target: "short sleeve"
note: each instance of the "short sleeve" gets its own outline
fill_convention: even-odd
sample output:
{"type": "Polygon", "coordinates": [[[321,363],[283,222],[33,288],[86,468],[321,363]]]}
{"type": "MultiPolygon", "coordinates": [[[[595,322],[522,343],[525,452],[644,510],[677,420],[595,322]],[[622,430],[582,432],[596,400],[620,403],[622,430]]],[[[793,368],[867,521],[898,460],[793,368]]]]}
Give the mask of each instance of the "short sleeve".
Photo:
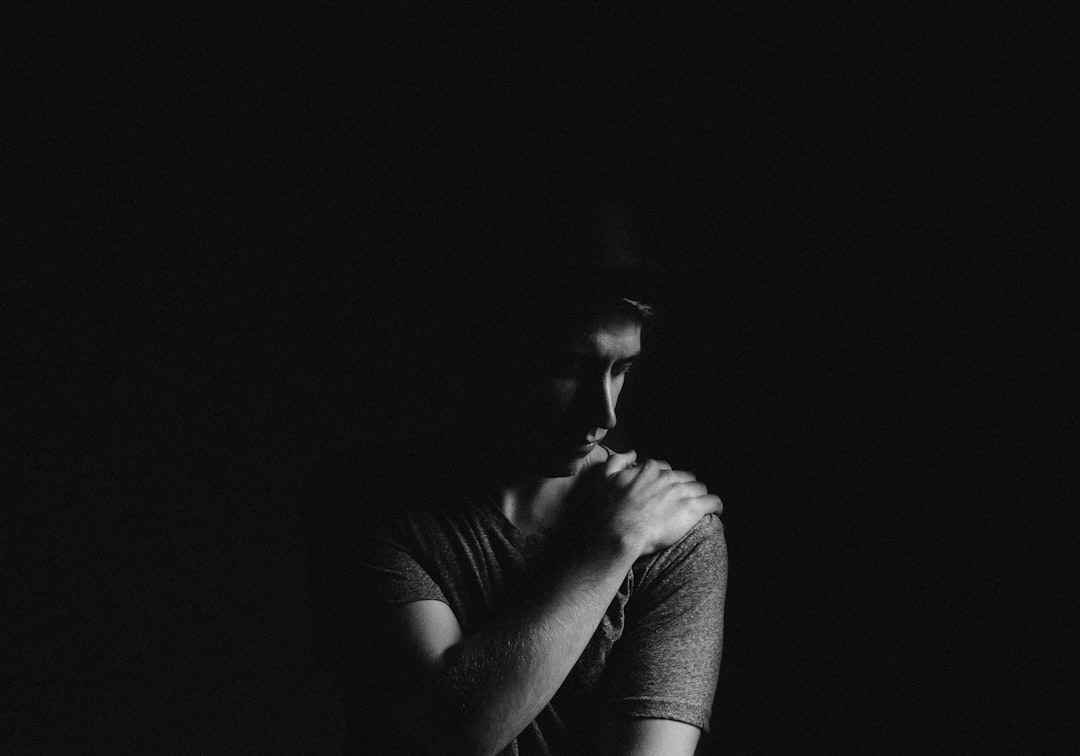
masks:
{"type": "Polygon", "coordinates": [[[327,667],[342,671],[367,669],[380,661],[370,653],[372,649],[381,647],[389,630],[385,623],[384,606],[428,599],[446,602],[443,592],[407,546],[393,536],[389,525],[375,525],[344,520],[336,523],[319,543],[310,567],[312,581],[313,615],[320,658],[327,667]]]}
{"type": "Polygon", "coordinates": [[[358,581],[366,588],[363,592],[368,600],[380,604],[402,604],[423,600],[435,600],[448,603],[445,595],[433,578],[408,549],[387,535],[370,539],[364,553],[359,559],[358,581]]]}
{"type": "Polygon", "coordinates": [[[626,608],[626,625],[622,636],[615,644],[607,677],[611,715],[615,718],[656,718],[680,721],[707,730],[719,671],[723,638],[723,619],[727,579],[727,551],[721,519],[712,514],[701,521],[680,541],[634,568],[634,587],[626,608]]]}

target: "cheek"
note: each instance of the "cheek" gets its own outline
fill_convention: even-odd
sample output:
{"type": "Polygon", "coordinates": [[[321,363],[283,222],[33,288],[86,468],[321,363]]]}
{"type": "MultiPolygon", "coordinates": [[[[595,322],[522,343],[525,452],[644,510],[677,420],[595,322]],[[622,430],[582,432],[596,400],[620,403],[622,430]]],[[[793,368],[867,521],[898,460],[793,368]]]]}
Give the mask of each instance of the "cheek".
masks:
{"type": "Polygon", "coordinates": [[[575,380],[569,379],[555,379],[546,383],[545,390],[546,401],[549,411],[560,413],[565,413],[572,405],[577,392],[577,384],[575,380]]]}
{"type": "Polygon", "coordinates": [[[576,394],[576,384],[573,380],[557,379],[530,381],[526,387],[525,396],[521,408],[529,417],[534,424],[548,424],[556,421],[570,411],[576,394]]]}

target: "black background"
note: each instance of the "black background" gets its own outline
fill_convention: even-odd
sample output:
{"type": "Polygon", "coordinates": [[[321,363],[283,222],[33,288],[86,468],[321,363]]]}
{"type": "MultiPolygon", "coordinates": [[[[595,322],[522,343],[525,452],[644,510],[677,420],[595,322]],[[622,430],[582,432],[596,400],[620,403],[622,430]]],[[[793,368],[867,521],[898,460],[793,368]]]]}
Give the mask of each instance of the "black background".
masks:
{"type": "Polygon", "coordinates": [[[315,667],[300,540],[309,475],[324,446],[412,439],[453,414],[455,336],[422,301],[447,273],[481,269],[463,242],[501,186],[490,178],[533,170],[555,144],[617,177],[632,199],[649,253],[673,270],[650,360],[636,373],[621,414],[628,443],[694,470],[723,496],[731,565],[726,641],[712,747],[724,753],[1050,751],[1071,734],[1064,618],[1075,568],[1075,490],[1058,469],[1067,425],[1064,361],[1066,280],[1047,216],[1075,225],[1059,181],[1076,161],[1049,149],[1064,134],[1065,46],[1053,16],[996,15],[961,3],[931,16],[850,5],[830,11],[774,5],[735,5],[708,16],[633,4],[617,12],[461,11],[406,4],[376,16],[348,4],[273,3],[239,12],[109,7],[18,19],[9,53],[17,125],[4,141],[14,183],[9,244],[19,254],[7,306],[14,379],[4,413],[16,517],[7,559],[12,692],[2,729],[27,753],[84,747],[88,753],[333,752],[341,733],[332,680],[315,667]]]}

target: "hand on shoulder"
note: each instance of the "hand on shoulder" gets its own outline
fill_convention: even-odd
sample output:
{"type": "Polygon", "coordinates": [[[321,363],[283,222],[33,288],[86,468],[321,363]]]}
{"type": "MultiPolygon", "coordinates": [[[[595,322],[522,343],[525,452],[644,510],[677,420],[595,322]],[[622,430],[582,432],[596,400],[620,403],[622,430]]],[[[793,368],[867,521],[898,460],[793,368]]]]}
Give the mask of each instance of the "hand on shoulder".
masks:
{"type": "Polygon", "coordinates": [[[614,537],[642,556],[657,552],[675,543],[708,514],[721,514],[723,507],[720,497],[709,493],[705,485],[688,471],[673,470],[665,461],[647,459],[639,462],[635,451],[619,454],[604,450],[608,457],[594,470],[593,497],[599,528],[603,534],[614,537]]]}

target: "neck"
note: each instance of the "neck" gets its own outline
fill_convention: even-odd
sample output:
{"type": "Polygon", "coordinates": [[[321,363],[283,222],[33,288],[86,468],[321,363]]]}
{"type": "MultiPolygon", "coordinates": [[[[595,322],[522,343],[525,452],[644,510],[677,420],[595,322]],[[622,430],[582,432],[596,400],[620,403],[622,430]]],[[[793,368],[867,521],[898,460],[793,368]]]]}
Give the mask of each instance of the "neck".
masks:
{"type": "Polygon", "coordinates": [[[565,513],[570,491],[576,480],[575,476],[565,478],[537,478],[519,483],[499,486],[497,501],[503,514],[520,530],[527,535],[548,530],[560,521],[565,513]]]}

